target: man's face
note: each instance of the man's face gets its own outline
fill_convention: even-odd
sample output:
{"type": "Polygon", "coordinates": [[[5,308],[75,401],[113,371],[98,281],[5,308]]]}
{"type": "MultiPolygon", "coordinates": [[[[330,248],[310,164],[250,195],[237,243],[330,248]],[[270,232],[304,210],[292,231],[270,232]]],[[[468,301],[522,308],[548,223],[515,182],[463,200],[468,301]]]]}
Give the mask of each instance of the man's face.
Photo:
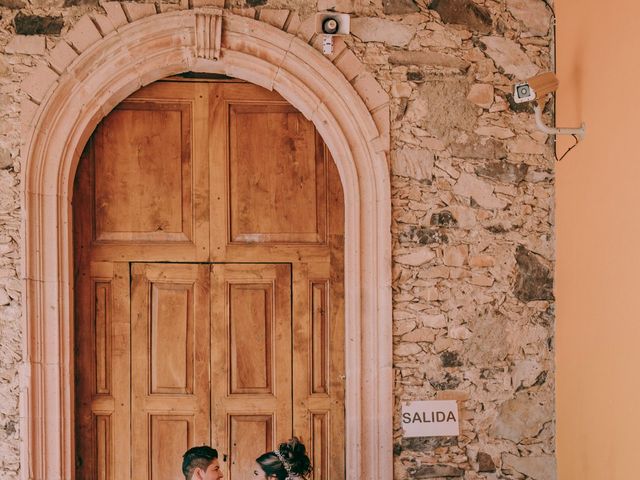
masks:
{"type": "Polygon", "coordinates": [[[214,459],[209,465],[206,471],[203,472],[203,470],[198,468],[195,472],[194,478],[198,480],[218,480],[223,478],[223,474],[220,468],[219,461],[218,459],[214,459]]]}

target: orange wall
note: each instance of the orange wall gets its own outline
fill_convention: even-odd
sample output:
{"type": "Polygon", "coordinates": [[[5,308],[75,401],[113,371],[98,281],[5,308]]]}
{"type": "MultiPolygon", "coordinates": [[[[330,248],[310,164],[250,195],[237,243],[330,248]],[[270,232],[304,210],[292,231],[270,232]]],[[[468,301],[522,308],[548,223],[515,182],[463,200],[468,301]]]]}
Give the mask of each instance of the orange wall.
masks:
{"type": "Polygon", "coordinates": [[[559,480],[617,480],[640,479],[636,464],[640,453],[638,434],[640,428],[640,2],[629,0],[606,2],[591,0],[557,0],[557,64],[560,83],[557,106],[559,126],[570,126],[583,120],[587,123],[586,139],[557,166],[557,271],[556,275],[557,317],[557,418],[559,480]]]}

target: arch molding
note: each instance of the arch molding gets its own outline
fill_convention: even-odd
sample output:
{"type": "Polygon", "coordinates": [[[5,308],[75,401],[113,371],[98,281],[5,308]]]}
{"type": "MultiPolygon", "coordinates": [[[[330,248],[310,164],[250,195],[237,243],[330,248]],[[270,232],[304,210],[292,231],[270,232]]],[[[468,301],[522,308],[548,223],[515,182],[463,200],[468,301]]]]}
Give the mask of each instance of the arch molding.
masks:
{"type": "Polygon", "coordinates": [[[73,478],[73,276],[71,202],[75,172],[81,151],[97,124],[112,108],[142,86],[165,77],[187,71],[217,73],[239,78],[278,92],[315,124],[334,158],[342,180],[345,198],[345,272],[346,462],[348,479],[392,479],[393,401],[392,380],[390,186],[387,160],[388,130],[379,126],[389,106],[382,102],[379,87],[366,72],[352,78],[299,37],[268,24],[222,10],[204,9],[155,14],[119,25],[110,5],[107,18],[81,21],[64,42],[83,52],[61,69],[52,62],[43,69],[48,71],[48,90],[27,89],[34,112],[23,151],[27,153],[24,172],[25,244],[24,251],[26,360],[22,367],[22,478],[44,480],[73,478]],[[82,43],[93,34],[96,41],[82,43]]]}

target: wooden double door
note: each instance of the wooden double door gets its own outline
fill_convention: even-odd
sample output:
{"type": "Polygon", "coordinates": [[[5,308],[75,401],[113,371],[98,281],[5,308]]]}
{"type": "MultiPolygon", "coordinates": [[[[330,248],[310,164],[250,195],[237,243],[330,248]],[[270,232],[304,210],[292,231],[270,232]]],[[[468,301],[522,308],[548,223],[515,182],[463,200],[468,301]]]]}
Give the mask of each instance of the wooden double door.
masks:
{"type": "Polygon", "coordinates": [[[147,86],[117,107],[96,129],[81,159],[76,178],[73,201],[75,256],[75,395],[76,479],[179,480],[182,453],[193,445],[210,444],[220,452],[225,477],[238,480],[252,477],[255,458],[293,435],[299,435],[310,449],[315,479],[344,479],[344,425],[343,200],[339,178],[330,155],[310,122],[277,95],[256,86],[230,80],[210,81],[176,78],[147,86]]]}

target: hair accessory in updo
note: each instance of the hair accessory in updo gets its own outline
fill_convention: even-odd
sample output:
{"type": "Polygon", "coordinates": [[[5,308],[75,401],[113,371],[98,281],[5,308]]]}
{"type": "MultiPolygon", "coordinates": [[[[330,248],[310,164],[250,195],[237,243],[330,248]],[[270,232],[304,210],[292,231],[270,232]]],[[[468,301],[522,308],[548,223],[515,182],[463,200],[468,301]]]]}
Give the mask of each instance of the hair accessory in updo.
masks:
{"type": "Polygon", "coordinates": [[[283,465],[286,471],[288,476],[285,478],[292,480],[294,479],[291,475],[291,466],[287,460],[286,461],[284,457],[282,454],[279,449],[278,449],[274,451],[275,454],[283,465]]]}

